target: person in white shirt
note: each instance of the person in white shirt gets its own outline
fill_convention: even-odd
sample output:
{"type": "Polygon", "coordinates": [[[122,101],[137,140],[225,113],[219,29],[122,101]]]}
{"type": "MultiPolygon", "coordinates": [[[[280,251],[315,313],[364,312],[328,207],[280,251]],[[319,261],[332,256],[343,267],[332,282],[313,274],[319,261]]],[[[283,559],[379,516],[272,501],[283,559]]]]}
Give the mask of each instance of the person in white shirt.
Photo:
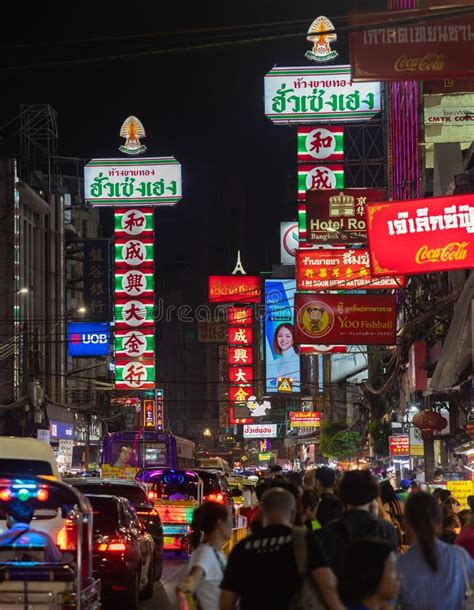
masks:
{"type": "Polygon", "coordinates": [[[226,565],[226,557],[221,549],[224,543],[228,541],[231,535],[233,523],[232,516],[223,505],[215,502],[205,502],[193,514],[191,545],[194,549],[191,555],[188,574],[177,587],[177,594],[182,593],[186,595],[195,595],[202,610],[218,610],[219,606],[220,586],[226,565]]]}

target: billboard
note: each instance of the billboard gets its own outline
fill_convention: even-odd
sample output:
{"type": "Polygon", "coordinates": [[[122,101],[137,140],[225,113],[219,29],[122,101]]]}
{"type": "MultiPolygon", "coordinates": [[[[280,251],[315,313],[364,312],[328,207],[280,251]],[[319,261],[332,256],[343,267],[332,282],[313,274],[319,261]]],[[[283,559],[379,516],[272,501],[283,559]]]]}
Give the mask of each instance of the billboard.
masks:
{"type": "Polygon", "coordinates": [[[295,253],[299,246],[298,233],[298,222],[294,221],[289,222],[280,222],[280,236],[281,258],[281,265],[295,265],[295,253]]]}
{"type": "Polygon", "coordinates": [[[297,290],[308,291],[342,290],[361,289],[395,289],[404,286],[405,280],[402,276],[397,277],[375,278],[371,277],[369,251],[364,249],[324,250],[319,249],[315,250],[298,250],[296,258],[296,272],[297,290]]]}
{"type": "Polygon", "coordinates": [[[335,161],[342,161],[344,156],[343,139],[343,127],[336,126],[328,127],[300,126],[297,130],[297,158],[298,162],[303,163],[335,161]]]}
{"type": "Polygon", "coordinates": [[[472,62],[472,43],[474,28],[474,16],[468,7],[452,7],[452,12],[456,9],[465,13],[449,18],[430,19],[423,22],[423,17],[434,14],[434,10],[411,9],[366,13],[351,13],[350,24],[359,28],[350,34],[350,50],[353,81],[391,80],[441,80],[458,76],[468,77],[474,74],[474,66],[472,62]]]}
{"type": "Polygon", "coordinates": [[[285,125],[325,122],[339,122],[366,121],[381,111],[380,83],[376,82],[359,84],[352,83],[350,65],[295,67],[275,67],[265,76],[264,87],[265,114],[273,123],[285,125]]]}
{"type": "Polygon", "coordinates": [[[243,428],[243,434],[244,438],[277,438],[277,424],[246,424],[243,428]]]}
{"type": "Polygon", "coordinates": [[[294,330],[294,302],[296,287],[296,280],[265,279],[265,353],[266,375],[266,392],[278,392],[278,378],[291,378],[293,382],[293,392],[300,392],[300,358],[298,350],[295,345],[294,330]]]}
{"type": "Polygon", "coordinates": [[[152,205],[175,205],[182,197],[181,182],[181,164],[173,157],[162,158],[143,158],[93,159],[84,167],[84,179],[85,199],[93,205],[106,207],[152,205]]]}
{"type": "Polygon", "coordinates": [[[391,345],[396,343],[396,301],[394,295],[373,295],[303,294],[297,293],[295,297],[295,312],[296,342],[306,344],[340,344],[355,345],[359,344],[384,345],[391,345]]]}
{"type": "Polygon", "coordinates": [[[259,276],[234,275],[228,276],[209,276],[209,302],[214,303],[232,303],[236,302],[245,303],[255,303],[260,302],[261,294],[261,281],[259,276]]]}
{"type": "Polygon", "coordinates": [[[290,428],[318,427],[320,427],[320,412],[290,412],[290,428]]]}
{"type": "Polygon", "coordinates": [[[374,276],[425,273],[472,268],[474,264],[474,246],[472,242],[472,236],[474,232],[474,194],[466,194],[389,203],[368,205],[366,211],[371,269],[374,276]]]}
{"type": "Polygon", "coordinates": [[[109,323],[105,322],[67,322],[67,331],[68,355],[72,357],[102,357],[109,355],[110,333],[109,323]]]}
{"type": "Polygon", "coordinates": [[[337,245],[349,243],[365,243],[367,240],[365,214],[365,207],[367,203],[385,201],[388,193],[383,189],[362,189],[350,188],[342,190],[310,190],[306,193],[305,240],[308,244],[317,245],[337,245]]]}

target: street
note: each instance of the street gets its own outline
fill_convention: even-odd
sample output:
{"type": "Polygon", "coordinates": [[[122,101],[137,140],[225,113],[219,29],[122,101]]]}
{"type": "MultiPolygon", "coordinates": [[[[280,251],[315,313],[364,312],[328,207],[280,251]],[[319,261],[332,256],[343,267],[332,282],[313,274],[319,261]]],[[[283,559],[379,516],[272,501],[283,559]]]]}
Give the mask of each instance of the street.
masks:
{"type": "Polygon", "coordinates": [[[176,610],[176,598],[174,593],[176,585],[183,576],[188,560],[176,557],[172,554],[167,554],[165,559],[163,573],[161,580],[155,583],[154,598],[139,603],[142,610],[176,610]]]}

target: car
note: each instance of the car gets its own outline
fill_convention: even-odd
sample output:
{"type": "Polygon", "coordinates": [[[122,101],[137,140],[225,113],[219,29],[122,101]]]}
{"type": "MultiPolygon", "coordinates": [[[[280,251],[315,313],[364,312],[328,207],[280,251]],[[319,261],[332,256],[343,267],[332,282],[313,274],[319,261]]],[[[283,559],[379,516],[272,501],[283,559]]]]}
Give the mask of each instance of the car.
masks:
{"type": "Polygon", "coordinates": [[[197,468],[193,468],[192,471],[197,473],[203,483],[203,499],[224,504],[230,512],[234,513],[234,504],[233,497],[225,476],[220,471],[208,469],[197,468]]]}
{"type": "Polygon", "coordinates": [[[103,600],[117,600],[123,602],[127,609],[137,610],[140,597],[147,599],[153,597],[154,577],[154,564],[155,545],[152,537],[137,516],[134,507],[127,499],[116,496],[85,494],[91,504],[93,511],[93,568],[94,576],[101,579],[101,594],[103,600]]]}
{"type": "Polygon", "coordinates": [[[88,478],[77,477],[64,480],[84,494],[105,495],[112,495],[127,498],[133,505],[140,519],[150,533],[154,540],[155,544],[155,577],[157,581],[161,578],[163,567],[163,529],[161,519],[159,514],[147,497],[144,487],[138,481],[126,479],[88,478]]]}

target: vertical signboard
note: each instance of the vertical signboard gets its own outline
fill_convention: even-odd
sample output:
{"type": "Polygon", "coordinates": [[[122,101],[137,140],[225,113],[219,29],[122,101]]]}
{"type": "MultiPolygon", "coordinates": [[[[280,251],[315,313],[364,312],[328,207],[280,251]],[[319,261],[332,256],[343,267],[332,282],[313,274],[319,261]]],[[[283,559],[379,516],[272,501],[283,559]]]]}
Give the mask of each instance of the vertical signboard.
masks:
{"type": "MultiPolygon", "coordinates": [[[[253,382],[253,314],[252,306],[243,306],[229,307],[227,311],[228,317],[228,330],[229,360],[228,374],[229,388],[229,400],[232,406],[237,405],[246,405],[248,400],[254,395],[253,382]]],[[[239,421],[241,423],[253,421],[249,418],[239,421]]]]}
{"type": "Polygon", "coordinates": [[[266,372],[266,391],[276,393],[278,389],[278,379],[283,378],[292,379],[292,392],[300,392],[300,356],[294,340],[294,304],[296,285],[295,280],[266,279],[265,284],[265,350],[266,372]]]}
{"type": "Polygon", "coordinates": [[[306,126],[297,128],[297,144],[298,162],[304,163],[308,163],[334,161],[342,161],[343,157],[343,127],[325,127],[306,126]]]}
{"type": "Polygon", "coordinates": [[[164,389],[156,389],[155,392],[156,414],[156,428],[160,430],[164,429],[164,389]]]}
{"type": "Polygon", "coordinates": [[[111,317],[111,308],[109,272],[110,266],[110,240],[102,239],[100,240],[86,240],[84,243],[84,264],[83,271],[84,275],[83,286],[83,303],[87,310],[87,316],[90,321],[110,321],[111,317]]]}

